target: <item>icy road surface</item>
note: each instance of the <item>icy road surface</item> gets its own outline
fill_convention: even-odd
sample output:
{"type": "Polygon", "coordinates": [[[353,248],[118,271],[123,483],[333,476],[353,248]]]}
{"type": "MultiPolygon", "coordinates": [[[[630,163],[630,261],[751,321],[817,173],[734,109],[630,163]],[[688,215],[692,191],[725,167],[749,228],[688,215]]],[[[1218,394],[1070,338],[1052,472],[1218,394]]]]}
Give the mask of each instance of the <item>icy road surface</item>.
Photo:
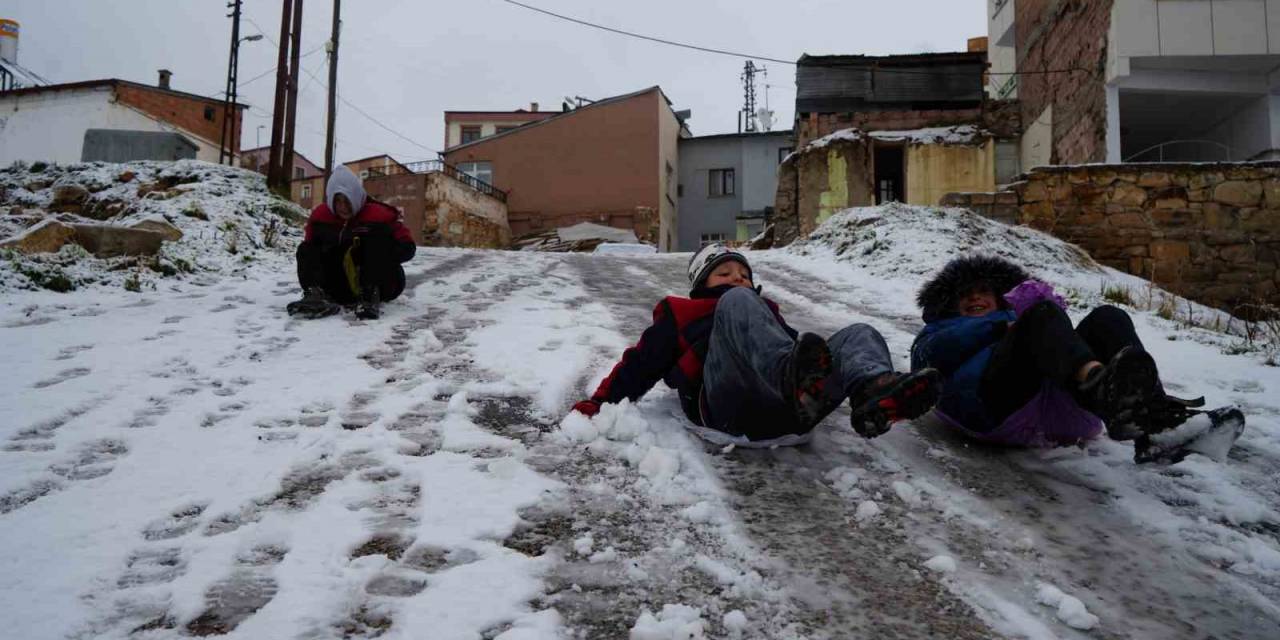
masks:
{"type": "MultiPolygon", "coordinates": [[[[1274,639],[1280,633],[1280,371],[1249,355],[1223,355],[1223,340],[1141,313],[1136,320],[1171,390],[1244,408],[1250,426],[1225,465],[1195,456],[1173,467],[1135,467],[1128,445],[1099,440],[1082,449],[1008,451],[972,446],[924,420],[868,442],[850,432],[846,407],[829,417],[810,446],[765,451],[721,450],[688,435],[674,394],[661,385],[635,406],[609,407],[593,421],[563,414],[639,335],[661,295],[683,292],[686,255],[625,257],[425,249],[408,265],[410,289],[374,323],[341,316],[312,322],[288,319],[282,306],[297,295],[287,259],[263,265],[240,280],[172,283],[139,294],[99,289],[68,294],[6,292],[0,308],[0,629],[13,638],[501,638],[1165,638],[1274,639]]],[[[825,256],[753,252],[756,278],[796,328],[828,334],[851,322],[869,322],[884,332],[901,367],[919,320],[910,302],[919,278],[876,276],[825,256]]]]}

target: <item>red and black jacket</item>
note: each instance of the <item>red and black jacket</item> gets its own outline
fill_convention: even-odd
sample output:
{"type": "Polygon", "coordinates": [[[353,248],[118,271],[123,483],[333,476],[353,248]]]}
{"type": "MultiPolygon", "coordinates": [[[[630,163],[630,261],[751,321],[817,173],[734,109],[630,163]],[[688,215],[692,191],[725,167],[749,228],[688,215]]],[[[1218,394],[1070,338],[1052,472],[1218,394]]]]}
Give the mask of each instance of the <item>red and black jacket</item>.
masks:
{"type": "MultiPolygon", "coordinates": [[[[731,289],[731,284],[694,290],[689,298],[668,296],[657,304],[653,312],[653,324],[644,331],[638,343],[624,351],[621,359],[593,393],[590,399],[599,403],[616,403],[625,398],[634,401],[643,396],[660,380],[678,392],[683,410],[692,422],[702,425],[698,399],[702,388],[702,370],[714,321],[714,311],[721,295],[731,289]]],[[[794,338],[799,334],[784,321],[776,303],[764,298],[781,326],[794,338]]]]}
{"type": "Polygon", "coordinates": [[[371,234],[388,236],[396,243],[399,262],[405,262],[412,258],[417,249],[410,231],[403,223],[399,211],[389,205],[369,198],[356,215],[346,221],[340,218],[324,203],[317,205],[312,211],[305,227],[304,243],[311,243],[325,250],[350,243],[354,236],[371,234]]]}

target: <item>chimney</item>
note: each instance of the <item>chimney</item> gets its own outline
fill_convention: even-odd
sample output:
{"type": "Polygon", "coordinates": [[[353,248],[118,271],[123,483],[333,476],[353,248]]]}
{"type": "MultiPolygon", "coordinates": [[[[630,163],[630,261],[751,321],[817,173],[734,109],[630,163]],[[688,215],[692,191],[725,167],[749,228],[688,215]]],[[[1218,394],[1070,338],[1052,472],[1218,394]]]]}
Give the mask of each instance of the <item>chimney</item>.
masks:
{"type": "Polygon", "coordinates": [[[539,106],[538,102],[531,102],[530,105],[530,111],[533,112],[538,112],[539,108],[539,106]]]}
{"type": "Polygon", "coordinates": [[[165,69],[158,70],[159,76],[158,83],[158,87],[162,89],[170,89],[170,79],[172,75],[172,71],[165,69]]]}

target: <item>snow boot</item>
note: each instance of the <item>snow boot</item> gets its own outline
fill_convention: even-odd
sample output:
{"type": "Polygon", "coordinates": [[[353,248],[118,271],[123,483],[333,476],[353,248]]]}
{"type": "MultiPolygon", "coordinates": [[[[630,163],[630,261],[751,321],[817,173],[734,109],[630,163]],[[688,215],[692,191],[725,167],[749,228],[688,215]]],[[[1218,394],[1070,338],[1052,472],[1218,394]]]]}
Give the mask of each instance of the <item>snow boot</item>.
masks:
{"type": "Polygon", "coordinates": [[[332,315],[341,311],[341,306],[333,302],[321,287],[315,286],[306,288],[302,299],[289,303],[286,307],[287,313],[291,316],[298,316],[310,319],[316,319],[332,315]]]}
{"type": "Polygon", "coordinates": [[[1138,424],[1138,418],[1150,407],[1156,406],[1164,397],[1154,359],[1146,352],[1133,347],[1124,347],[1106,365],[1092,369],[1085,380],[1078,386],[1078,398],[1081,405],[1105,422],[1109,438],[1119,441],[1131,440],[1144,433],[1144,428],[1138,424]]]}
{"type": "Polygon", "coordinates": [[[832,358],[825,340],[816,334],[805,333],[800,336],[786,362],[782,387],[783,394],[790,404],[799,423],[807,428],[815,424],[824,416],[828,405],[823,392],[824,380],[832,373],[832,358]]]}
{"type": "Polygon", "coordinates": [[[377,320],[380,316],[380,296],[377,287],[369,287],[365,290],[363,298],[357,306],[355,314],[357,318],[367,320],[377,320]]]}
{"type": "Polygon", "coordinates": [[[932,409],[939,398],[941,375],[937,369],[925,368],[912,373],[889,373],[864,385],[862,389],[850,395],[851,425],[856,432],[866,438],[874,438],[888,431],[892,423],[916,418],[932,409]]]}
{"type": "MultiPolygon", "coordinates": [[[[1182,422],[1158,432],[1144,433],[1136,438],[1134,458],[1136,463],[1176,464],[1192,453],[1198,453],[1219,462],[1225,461],[1230,450],[1245,428],[1245,415],[1236,407],[1224,407],[1208,411],[1204,411],[1184,406],[1180,411],[1184,416],[1182,422]]],[[[1174,409],[1170,415],[1180,412],[1174,409]]]]}

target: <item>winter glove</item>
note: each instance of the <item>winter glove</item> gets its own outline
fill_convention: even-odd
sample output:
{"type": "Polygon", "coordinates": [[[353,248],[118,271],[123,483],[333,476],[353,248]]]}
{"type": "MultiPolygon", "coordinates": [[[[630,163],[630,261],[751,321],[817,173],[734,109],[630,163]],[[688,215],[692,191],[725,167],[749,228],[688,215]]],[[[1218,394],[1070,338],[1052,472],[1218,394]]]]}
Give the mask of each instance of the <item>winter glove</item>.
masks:
{"type": "Polygon", "coordinates": [[[1034,279],[1029,279],[1018,285],[1002,296],[1019,318],[1027,310],[1039,302],[1046,301],[1052,302],[1062,309],[1066,310],[1066,302],[1061,296],[1055,293],[1051,285],[1034,279]]]}
{"type": "Polygon", "coordinates": [[[578,412],[588,417],[593,417],[598,413],[601,407],[600,403],[591,399],[580,401],[573,406],[573,410],[578,412]]]}

